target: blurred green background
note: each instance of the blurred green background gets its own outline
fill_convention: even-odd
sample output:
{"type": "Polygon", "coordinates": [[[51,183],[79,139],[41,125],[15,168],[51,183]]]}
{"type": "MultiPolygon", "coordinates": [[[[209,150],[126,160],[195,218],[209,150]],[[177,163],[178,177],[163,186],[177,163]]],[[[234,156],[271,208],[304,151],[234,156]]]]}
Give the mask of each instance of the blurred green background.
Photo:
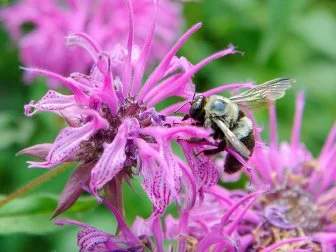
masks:
{"type": "MultiPolygon", "coordinates": [[[[295,94],[302,89],[305,93],[306,101],[302,130],[302,140],[316,157],[336,117],[336,2],[332,0],[211,0],[201,1],[185,3],[184,13],[186,17],[185,30],[196,22],[203,21],[203,27],[186,44],[179,53],[194,63],[232,43],[244,52],[244,57],[238,54],[223,58],[212,63],[200,71],[194,78],[198,92],[223,84],[243,82],[252,80],[259,83],[278,77],[290,77],[296,79],[294,86],[277,104],[280,140],[289,140],[294,112],[295,94]]],[[[26,157],[15,157],[15,153],[24,148],[33,144],[53,141],[59,130],[63,125],[55,116],[42,113],[32,119],[23,117],[23,106],[32,99],[40,99],[47,89],[43,79],[38,79],[36,84],[28,86],[23,83],[17,51],[1,25],[0,30],[0,194],[5,195],[44,173],[44,169],[27,169],[26,157]]],[[[76,234],[79,229],[72,227],[61,228],[54,225],[49,219],[56,205],[57,199],[72,169],[68,170],[22,198],[0,209],[0,237],[1,251],[76,251],[76,234]]],[[[63,216],[79,219],[111,233],[115,228],[114,217],[103,207],[98,207],[93,199],[83,198],[71,212],[63,216]]],[[[127,219],[130,224],[137,214],[147,218],[150,212],[150,204],[137,185],[138,196],[125,187],[127,219]]],[[[267,141],[268,123],[267,111],[256,112],[257,122],[264,127],[263,137],[267,141]]],[[[3,7],[8,3],[2,2],[3,7]]]]}

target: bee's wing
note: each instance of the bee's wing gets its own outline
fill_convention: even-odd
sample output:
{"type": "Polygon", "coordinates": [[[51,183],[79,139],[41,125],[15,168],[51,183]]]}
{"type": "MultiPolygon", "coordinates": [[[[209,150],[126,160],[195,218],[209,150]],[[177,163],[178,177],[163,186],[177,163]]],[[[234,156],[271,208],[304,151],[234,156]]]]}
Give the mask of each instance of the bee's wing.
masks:
{"type": "Polygon", "coordinates": [[[239,105],[245,107],[252,109],[257,109],[263,107],[263,106],[273,102],[278,99],[282,98],[285,94],[285,91],[291,87],[291,83],[295,80],[286,78],[280,78],[272,80],[261,84],[254,88],[248,90],[235,96],[230,97],[229,99],[239,105]]]}
{"type": "Polygon", "coordinates": [[[249,158],[251,153],[247,148],[234,134],[225,124],[225,123],[220,120],[221,119],[213,119],[213,120],[216,124],[222,131],[227,139],[234,148],[241,156],[245,158],[249,158]]]}

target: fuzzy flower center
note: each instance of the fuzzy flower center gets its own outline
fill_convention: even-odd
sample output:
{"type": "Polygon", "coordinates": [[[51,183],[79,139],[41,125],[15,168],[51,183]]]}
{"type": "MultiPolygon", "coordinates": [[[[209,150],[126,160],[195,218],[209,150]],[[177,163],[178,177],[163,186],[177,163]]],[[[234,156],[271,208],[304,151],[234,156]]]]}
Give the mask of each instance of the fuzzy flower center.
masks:
{"type": "MultiPolygon", "coordinates": [[[[308,192],[298,185],[287,186],[282,186],[275,189],[264,197],[262,199],[264,211],[264,216],[267,221],[254,230],[255,240],[253,247],[256,249],[261,247],[264,248],[275,243],[298,237],[302,237],[323,230],[324,223],[323,216],[317,205],[314,202],[308,192]]],[[[289,243],[275,251],[285,251],[299,249],[312,249],[312,251],[321,251],[320,244],[310,241],[305,241],[291,244],[289,243]]]]}
{"type": "MultiPolygon", "coordinates": [[[[122,123],[124,119],[129,118],[133,118],[137,119],[141,128],[147,127],[153,124],[151,113],[146,113],[147,109],[145,104],[141,104],[137,102],[134,98],[126,98],[123,106],[121,106],[117,114],[114,117],[107,105],[102,105],[100,109],[101,115],[107,120],[109,124],[109,128],[107,130],[101,129],[98,131],[86,141],[81,142],[81,149],[79,154],[80,158],[86,162],[98,161],[102,155],[104,150],[104,144],[112,143],[117,133],[119,127],[122,123]]],[[[137,148],[132,139],[128,139],[125,150],[126,158],[124,165],[124,170],[128,175],[132,175],[131,168],[137,166],[137,148]]],[[[139,136],[149,142],[154,142],[155,140],[147,136],[139,136]]],[[[133,132],[136,134],[138,132],[133,132]]]]}
{"type": "Polygon", "coordinates": [[[267,195],[266,200],[269,202],[265,208],[265,215],[269,222],[274,225],[280,228],[287,229],[291,229],[296,227],[300,227],[305,233],[309,234],[323,229],[323,217],[316,204],[312,200],[309,194],[299,186],[288,186],[281,188],[277,189],[273,192],[267,195]]]}

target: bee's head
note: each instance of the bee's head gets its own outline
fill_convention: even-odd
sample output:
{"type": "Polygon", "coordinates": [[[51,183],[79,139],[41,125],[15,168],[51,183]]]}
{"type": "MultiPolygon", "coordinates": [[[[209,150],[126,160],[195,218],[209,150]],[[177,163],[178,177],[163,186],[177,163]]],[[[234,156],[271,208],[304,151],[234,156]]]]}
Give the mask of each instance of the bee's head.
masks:
{"type": "Polygon", "coordinates": [[[205,96],[201,95],[195,96],[192,102],[191,105],[189,112],[190,117],[197,121],[202,122],[204,121],[205,111],[204,112],[204,107],[206,103],[207,100],[205,96]]]}

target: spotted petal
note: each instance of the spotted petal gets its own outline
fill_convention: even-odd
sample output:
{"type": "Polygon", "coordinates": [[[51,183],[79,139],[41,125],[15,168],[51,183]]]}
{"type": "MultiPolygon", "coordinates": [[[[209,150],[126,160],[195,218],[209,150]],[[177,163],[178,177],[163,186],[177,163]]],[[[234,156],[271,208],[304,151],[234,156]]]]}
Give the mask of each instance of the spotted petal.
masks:
{"type": "Polygon", "coordinates": [[[100,189],[109,181],[113,179],[122,169],[124,165],[126,159],[125,148],[126,147],[128,134],[132,131],[132,129],[136,123],[136,120],[125,120],[121,126],[119,127],[118,132],[114,139],[112,143],[105,145],[104,151],[101,157],[98,162],[92,170],[91,175],[90,187],[93,193],[99,198],[98,191],[100,189]]]}
{"type": "Polygon", "coordinates": [[[69,127],[65,128],[60,132],[52,146],[52,147],[47,156],[45,162],[27,162],[30,164],[29,167],[35,167],[48,168],[69,160],[73,160],[76,155],[80,149],[80,145],[82,141],[88,140],[95,132],[101,128],[106,127],[106,123],[104,119],[100,118],[98,119],[99,115],[96,113],[91,113],[91,115],[94,115],[98,118],[95,118],[91,121],[80,127],[75,128],[73,127],[69,127]]]}
{"type": "Polygon", "coordinates": [[[28,104],[24,106],[26,116],[31,116],[33,115],[39,111],[50,111],[54,112],[62,110],[70,106],[72,106],[76,104],[76,103],[75,99],[73,95],[63,95],[55,91],[51,90],[49,90],[45,96],[39,101],[36,104],[32,101],[28,104]]]}

